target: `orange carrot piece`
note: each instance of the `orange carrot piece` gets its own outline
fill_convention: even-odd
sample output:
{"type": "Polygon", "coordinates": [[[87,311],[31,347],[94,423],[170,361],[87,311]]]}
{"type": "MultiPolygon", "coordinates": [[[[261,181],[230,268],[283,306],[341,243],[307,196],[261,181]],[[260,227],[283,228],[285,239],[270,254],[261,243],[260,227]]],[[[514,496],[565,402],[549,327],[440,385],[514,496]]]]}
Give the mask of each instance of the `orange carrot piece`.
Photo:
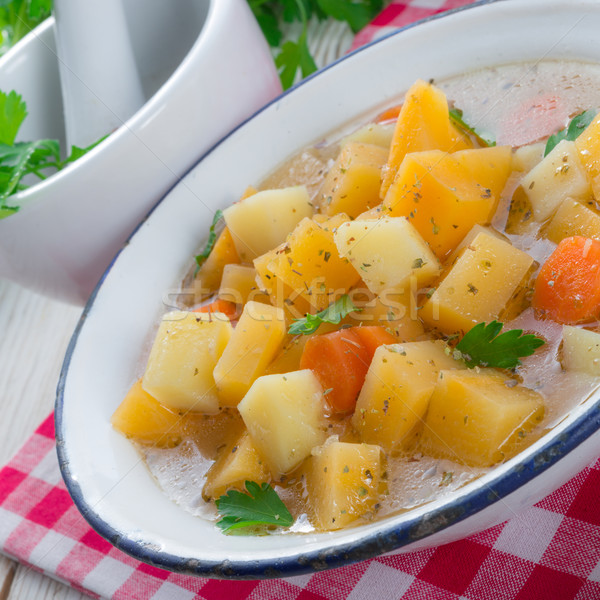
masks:
{"type": "Polygon", "coordinates": [[[350,328],[312,337],[306,343],[300,362],[300,369],[311,369],[315,374],[326,392],[326,398],[333,411],[340,413],[351,413],[354,409],[358,395],[362,387],[370,362],[367,351],[360,341],[353,328],[350,328]]]}
{"type": "Polygon", "coordinates": [[[381,345],[396,343],[397,339],[382,327],[378,326],[354,327],[312,337],[306,342],[300,362],[300,369],[312,369],[324,389],[328,391],[326,397],[329,404],[334,411],[340,413],[350,413],[354,410],[357,398],[364,383],[365,377],[376,349],[381,345]]]}
{"type": "Polygon", "coordinates": [[[389,108],[380,113],[375,119],[375,123],[387,123],[396,121],[400,112],[402,105],[400,104],[389,108]]]}
{"type": "Polygon", "coordinates": [[[600,317],[600,241],[578,236],[563,239],[542,267],[536,280],[532,304],[539,312],[562,324],[574,324],[592,321],[600,317]]]}
{"type": "Polygon", "coordinates": [[[378,347],[382,345],[394,344],[398,343],[398,339],[385,328],[381,326],[363,326],[353,328],[354,331],[363,345],[364,345],[369,357],[369,363],[371,362],[374,354],[378,347]]]}
{"type": "Polygon", "coordinates": [[[211,313],[219,312],[224,314],[231,320],[239,318],[240,312],[237,305],[233,302],[221,299],[218,298],[212,302],[201,306],[195,309],[194,312],[211,313]]]}

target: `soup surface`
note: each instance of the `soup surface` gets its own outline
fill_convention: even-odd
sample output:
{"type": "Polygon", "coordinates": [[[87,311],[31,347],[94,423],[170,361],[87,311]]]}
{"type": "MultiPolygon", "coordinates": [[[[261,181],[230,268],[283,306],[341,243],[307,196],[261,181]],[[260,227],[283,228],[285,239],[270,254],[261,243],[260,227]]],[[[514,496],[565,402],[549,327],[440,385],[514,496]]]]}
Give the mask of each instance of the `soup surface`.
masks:
{"type": "Polygon", "coordinates": [[[276,532],[336,529],[407,510],[449,494],[520,451],[562,420],[571,408],[586,400],[600,382],[600,248],[600,214],[596,200],[600,187],[600,120],[595,114],[600,103],[600,65],[549,61],[492,68],[440,82],[416,82],[397,106],[366,117],[288,159],[266,180],[252,184],[242,199],[216,217],[210,239],[184,281],[181,297],[187,302],[165,315],[140,377],[113,418],[113,425],[135,443],[160,488],[185,511],[217,521],[231,489],[244,491],[247,480],[270,485],[292,513],[293,524],[276,532]],[[566,128],[552,149],[546,138],[566,128]]]}

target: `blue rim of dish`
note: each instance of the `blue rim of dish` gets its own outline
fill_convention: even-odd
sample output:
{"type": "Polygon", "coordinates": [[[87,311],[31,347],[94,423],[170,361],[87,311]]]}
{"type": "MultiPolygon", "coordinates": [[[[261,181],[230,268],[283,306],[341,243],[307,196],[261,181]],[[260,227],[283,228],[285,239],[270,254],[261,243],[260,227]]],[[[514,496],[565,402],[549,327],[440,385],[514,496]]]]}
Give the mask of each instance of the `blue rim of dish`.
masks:
{"type": "MultiPolygon", "coordinates": [[[[65,383],[78,338],[102,285],[122,251],[149,217],[178,183],[177,181],[154,206],[135,229],[122,249],[117,253],[94,289],[84,309],[67,349],[57,388],[55,416],[57,451],[60,469],[68,491],[82,515],[93,528],[118,549],[141,561],[160,568],[188,575],[227,579],[257,579],[293,576],[343,566],[371,558],[403,547],[456,524],[501,500],[552,466],[600,429],[600,397],[593,404],[590,400],[587,412],[574,421],[558,436],[540,447],[535,456],[516,464],[507,472],[492,479],[485,487],[466,494],[457,501],[449,501],[440,509],[410,519],[397,526],[392,526],[366,538],[336,545],[332,549],[300,553],[293,557],[245,561],[208,561],[161,552],[138,541],[130,539],[101,518],[87,503],[77,481],[71,476],[62,425],[65,383]]],[[[339,59],[299,83],[271,101],[227,134],[200,158],[181,178],[182,179],[219,146],[248,122],[293,91],[347,58],[385,40],[425,23],[464,11],[506,0],[480,0],[472,4],[428,17],[387,34],[339,59]]]]}

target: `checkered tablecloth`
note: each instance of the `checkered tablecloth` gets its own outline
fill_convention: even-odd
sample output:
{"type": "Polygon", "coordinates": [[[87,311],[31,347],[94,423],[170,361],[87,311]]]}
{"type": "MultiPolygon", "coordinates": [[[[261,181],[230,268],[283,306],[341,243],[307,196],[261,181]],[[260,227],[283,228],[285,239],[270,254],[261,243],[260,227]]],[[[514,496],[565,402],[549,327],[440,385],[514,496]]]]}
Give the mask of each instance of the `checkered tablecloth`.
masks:
{"type": "MultiPolygon", "coordinates": [[[[450,600],[600,600],[600,460],[587,468],[558,490],[524,513],[503,524],[458,542],[423,551],[379,558],[335,570],[280,580],[234,582],[182,576],[140,563],[116,549],[92,530],[75,508],[61,479],[55,449],[53,419],[50,415],[6,467],[0,469],[0,547],[3,553],[94,597],[134,600],[450,600]]],[[[470,3],[465,0],[406,0],[392,3],[374,22],[356,37],[357,46],[393,28],[444,10],[470,3]]]]}

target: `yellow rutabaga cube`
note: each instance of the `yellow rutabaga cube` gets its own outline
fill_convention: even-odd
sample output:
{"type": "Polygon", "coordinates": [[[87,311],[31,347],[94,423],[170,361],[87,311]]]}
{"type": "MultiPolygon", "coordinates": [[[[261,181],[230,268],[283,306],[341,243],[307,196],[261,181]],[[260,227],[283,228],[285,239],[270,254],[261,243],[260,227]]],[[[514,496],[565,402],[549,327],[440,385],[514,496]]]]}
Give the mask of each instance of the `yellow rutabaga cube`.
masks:
{"type": "Polygon", "coordinates": [[[178,413],[162,405],[142,388],[140,379],[131,388],[122,402],[112,416],[111,421],[114,428],[126,436],[145,443],[150,443],[158,447],[175,447],[181,439],[182,429],[182,417],[178,413]]]}
{"type": "Polygon", "coordinates": [[[578,152],[580,160],[584,167],[588,178],[591,183],[591,187],[595,198],[600,198],[600,114],[598,114],[584,131],[579,135],[575,141],[575,145],[578,152]]]}
{"type": "Polygon", "coordinates": [[[583,372],[595,377],[600,377],[600,333],[571,326],[563,326],[562,366],[567,370],[583,372]]]}
{"type": "Polygon", "coordinates": [[[287,188],[260,191],[230,206],[222,212],[227,226],[230,231],[238,254],[242,262],[249,262],[285,241],[287,236],[303,218],[309,217],[314,213],[307,190],[304,186],[297,186],[287,188]]]}
{"type": "Polygon", "coordinates": [[[308,456],[313,448],[322,444],[325,440],[327,427],[324,418],[325,404],[322,387],[311,370],[302,370],[284,374],[265,375],[256,380],[238,407],[240,413],[255,446],[265,459],[274,477],[279,477],[293,470],[308,456]]]}
{"type": "Polygon", "coordinates": [[[524,281],[534,261],[529,255],[495,236],[482,232],[477,235],[456,261],[430,298],[425,303],[420,313],[421,318],[429,325],[447,333],[466,332],[479,322],[488,322],[499,317],[513,295],[524,281]]]}
{"type": "Polygon", "coordinates": [[[337,159],[331,168],[324,181],[318,196],[318,200],[321,211],[328,215],[334,215],[340,213],[345,213],[351,218],[355,218],[363,212],[375,206],[380,204],[381,169],[386,162],[388,151],[380,146],[355,142],[349,142],[342,149],[337,159]]]}
{"type": "Polygon", "coordinates": [[[424,334],[424,329],[421,321],[418,317],[416,290],[409,289],[402,293],[391,290],[383,292],[379,296],[375,296],[366,302],[354,302],[355,306],[359,307],[360,311],[350,313],[343,322],[352,325],[375,326],[383,326],[401,342],[413,341],[424,334]]]}
{"type": "Polygon", "coordinates": [[[439,259],[443,260],[451,253],[474,225],[489,223],[511,169],[511,148],[506,146],[467,150],[450,154],[439,151],[420,152],[407,155],[384,199],[384,215],[408,217],[439,259]]]}
{"type": "Polygon", "coordinates": [[[258,483],[269,482],[271,477],[269,470],[264,460],[256,448],[248,432],[244,431],[241,436],[225,447],[216,461],[207,472],[206,481],[202,492],[204,499],[216,499],[232,488],[244,491],[244,485],[246,481],[253,481],[258,483]]]}
{"type": "Polygon", "coordinates": [[[286,326],[282,309],[266,304],[250,301],[245,306],[229,342],[215,366],[213,372],[220,402],[224,406],[236,406],[244,396],[254,381],[264,373],[267,366],[277,354],[286,334],[286,326]]]}
{"type": "Polygon", "coordinates": [[[542,396],[534,391],[514,384],[497,371],[440,371],[439,379],[431,397],[420,442],[420,448],[426,454],[452,460],[473,466],[482,467],[489,466],[515,455],[523,445],[527,436],[544,415],[544,404],[542,396]]]}
{"type": "Polygon", "coordinates": [[[380,195],[384,198],[396,175],[407,153],[435,150],[450,152],[462,149],[468,146],[466,141],[453,126],[449,119],[448,103],[444,94],[440,89],[422,80],[418,80],[407,92],[396,125],[387,164],[383,171],[384,176],[380,195]]]}
{"type": "Polygon", "coordinates": [[[306,471],[306,482],[309,504],[309,514],[315,526],[323,530],[334,530],[344,527],[369,511],[373,511],[385,487],[383,477],[385,470],[384,457],[380,446],[340,442],[332,439],[321,447],[317,448],[307,462],[306,471]]]}
{"type": "Polygon", "coordinates": [[[575,236],[581,236],[596,239],[600,239],[600,215],[593,210],[571,198],[566,198],[560,205],[552,218],[543,232],[543,236],[557,244],[565,238],[575,236]]]}
{"type": "Polygon", "coordinates": [[[352,418],[352,424],[363,442],[380,445],[387,451],[402,447],[413,439],[412,435],[420,426],[441,369],[462,369],[465,365],[446,353],[446,344],[441,341],[422,341],[378,347],[370,366],[352,418]]]}
{"type": "Polygon", "coordinates": [[[562,140],[551,152],[526,175],[521,179],[521,187],[526,194],[531,204],[535,220],[541,222],[551,216],[565,198],[569,197],[584,202],[590,199],[592,195],[592,189],[575,144],[573,141],[562,140]]]}
{"type": "Polygon", "coordinates": [[[440,263],[416,230],[405,217],[394,218],[384,217],[376,220],[356,220],[342,224],[333,235],[340,256],[348,259],[371,292],[379,294],[386,290],[399,290],[403,287],[408,288],[411,277],[415,278],[418,286],[426,285],[438,276],[440,269],[440,263]]]}
{"type": "Polygon", "coordinates": [[[291,297],[300,299],[299,310],[309,306],[310,312],[323,310],[346,290],[361,278],[346,258],[340,257],[334,239],[334,233],[347,219],[346,215],[337,215],[320,223],[312,219],[303,219],[294,230],[285,243],[255,260],[255,266],[263,284],[270,293],[273,303],[279,306],[289,303],[291,297]],[[278,280],[283,284],[282,291],[289,290],[293,292],[283,298],[279,297],[278,280]]]}
{"type": "Polygon", "coordinates": [[[256,301],[264,303],[269,303],[269,297],[264,291],[260,289],[256,280],[257,274],[254,267],[234,264],[225,265],[218,293],[218,298],[238,304],[244,304],[249,301],[256,301]]]}
{"type": "Polygon", "coordinates": [[[165,406],[180,410],[191,410],[211,414],[218,411],[219,403],[213,375],[213,370],[232,334],[232,327],[227,317],[220,313],[199,313],[179,311],[173,311],[164,315],[158,329],[142,381],[143,389],[165,406]]]}

